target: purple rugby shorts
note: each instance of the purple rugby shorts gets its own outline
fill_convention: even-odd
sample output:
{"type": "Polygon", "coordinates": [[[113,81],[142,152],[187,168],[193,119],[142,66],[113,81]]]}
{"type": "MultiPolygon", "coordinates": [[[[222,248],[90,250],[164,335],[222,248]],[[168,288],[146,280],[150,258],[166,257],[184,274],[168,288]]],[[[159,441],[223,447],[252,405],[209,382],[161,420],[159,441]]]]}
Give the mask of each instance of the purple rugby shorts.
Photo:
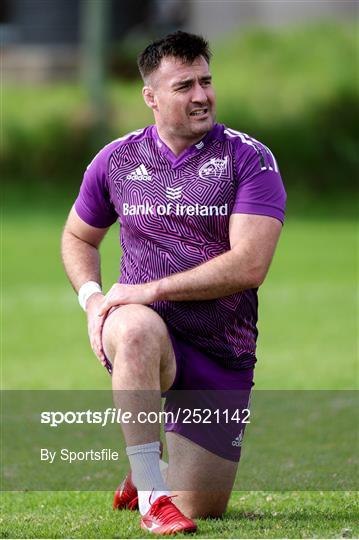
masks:
{"type": "MultiPolygon", "coordinates": [[[[250,414],[249,410],[251,389],[254,385],[253,379],[254,373],[254,368],[241,370],[224,367],[215,360],[183,340],[168,329],[176,359],[176,376],[171,388],[161,395],[165,398],[164,410],[167,414],[164,428],[165,432],[175,432],[197,444],[201,447],[223,458],[236,462],[240,460],[242,442],[245,427],[250,421],[250,414]]],[[[112,375],[112,363],[106,358],[106,369],[112,375]]]]}
{"type": "Polygon", "coordinates": [[[168,415],[164,428],[166,432],[175,432],[213,453],[228,460],[238,462],[240,458],[242,441],[245,427],[250,421],[249,403],[251,390],[253,386],[254,369],[236,370],[221,366],[216,360],[208,356],[169,331],[176,358],[177,368],[175,379],[171,388],[162,395],[166,398],[164,409],[167,413],[172,412],[168,415]]]}

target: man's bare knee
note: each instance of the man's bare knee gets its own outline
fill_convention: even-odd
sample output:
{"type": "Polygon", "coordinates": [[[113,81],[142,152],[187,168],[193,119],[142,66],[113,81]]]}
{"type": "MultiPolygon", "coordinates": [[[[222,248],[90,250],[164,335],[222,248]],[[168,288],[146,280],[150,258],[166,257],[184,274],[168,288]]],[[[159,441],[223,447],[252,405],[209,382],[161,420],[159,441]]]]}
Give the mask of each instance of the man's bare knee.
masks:
{"type": "Polygon", "coordinates": [[[154,311],[146,306],[134,304],[130,304],[121,307],[112,312],[106,320],[103,331],[103,344],[105,353],[114,366],[114,374],[118,368],[123,367],[137,379],[154,370],[159,369],[160,388],[165,391],[172,385],[176,371],[176,363],[173,349],[166,325],[160,316],[154,311]]]}
{"type": "Polygon", "coordinates": [[[158,347],[160,348],[167,332],[167,330],[164,322],[158,314],[146,306],[134,304],[122,306],[115,310],[110,314],[105,322],[103,333],[103,343],[106,354],[112,359],[115,357],[116,351],[120,346],[140,347],[146,343],[148,348],[149,345],[158,343],[158,347]]]}

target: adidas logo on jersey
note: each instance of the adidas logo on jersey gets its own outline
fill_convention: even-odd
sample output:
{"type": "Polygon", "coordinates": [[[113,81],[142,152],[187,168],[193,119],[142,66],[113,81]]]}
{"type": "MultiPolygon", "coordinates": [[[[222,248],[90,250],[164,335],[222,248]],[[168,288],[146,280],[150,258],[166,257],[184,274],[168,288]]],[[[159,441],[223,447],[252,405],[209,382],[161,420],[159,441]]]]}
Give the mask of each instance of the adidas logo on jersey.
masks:
{"type": "Polygon", "coordinates": [[[127,181],[128,180],[134,180],[151,181],[152,177],[153,176],[149,175],[147,170],[143,163],[140,166],[136,168],[136,170],[126,176],[127,181]]]}
{"type": "Polygon", "coordinates": [[[243,439],[243,432],[241,432],[232,442],[232,446],[241,447],[243,439]]]}

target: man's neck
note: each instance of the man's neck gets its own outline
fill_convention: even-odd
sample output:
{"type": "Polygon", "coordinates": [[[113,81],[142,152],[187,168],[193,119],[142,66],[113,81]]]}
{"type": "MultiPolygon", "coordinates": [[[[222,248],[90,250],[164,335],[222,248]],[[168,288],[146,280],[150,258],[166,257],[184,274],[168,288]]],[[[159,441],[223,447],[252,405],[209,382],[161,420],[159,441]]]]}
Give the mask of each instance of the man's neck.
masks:
{"type": "Polygon", "coordinates": [[[156,125],[158,135],[161,140],[169,147],[173,154],[177,157],[186,149],[200,141],[207,133],[202,134],[199,136],[192,139],[188,139],[172,137],[167,134],[165,130],[156,125]]]}

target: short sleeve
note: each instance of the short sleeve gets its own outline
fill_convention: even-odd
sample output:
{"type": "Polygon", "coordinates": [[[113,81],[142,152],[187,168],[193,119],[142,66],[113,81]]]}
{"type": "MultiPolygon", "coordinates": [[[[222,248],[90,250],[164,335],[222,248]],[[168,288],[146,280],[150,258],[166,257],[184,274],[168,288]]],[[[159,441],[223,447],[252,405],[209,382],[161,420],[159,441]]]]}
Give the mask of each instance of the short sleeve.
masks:
{"type": "Polygon", "coordinates": [[[79,194],[75,202],[75,209],[80,218],[88,224],[94,227],[103,228],[108,227],[114,223],[118,216],[111,200],[108,185],[108,161],[111,150],[106,146],[95,157],[86,169],[80,189],[79,194]]]}
{"type": "Polygon", "coordinates": [[[276,218],[283,223],[285,215],[286,194],[285,190],[275,157],[269,149],[257,141],[255,144],[244,144],[237,150],[236,159],[236,163],[238,182],[238,186],[232,213],[241,213],[263,215],[276,218]]]}

